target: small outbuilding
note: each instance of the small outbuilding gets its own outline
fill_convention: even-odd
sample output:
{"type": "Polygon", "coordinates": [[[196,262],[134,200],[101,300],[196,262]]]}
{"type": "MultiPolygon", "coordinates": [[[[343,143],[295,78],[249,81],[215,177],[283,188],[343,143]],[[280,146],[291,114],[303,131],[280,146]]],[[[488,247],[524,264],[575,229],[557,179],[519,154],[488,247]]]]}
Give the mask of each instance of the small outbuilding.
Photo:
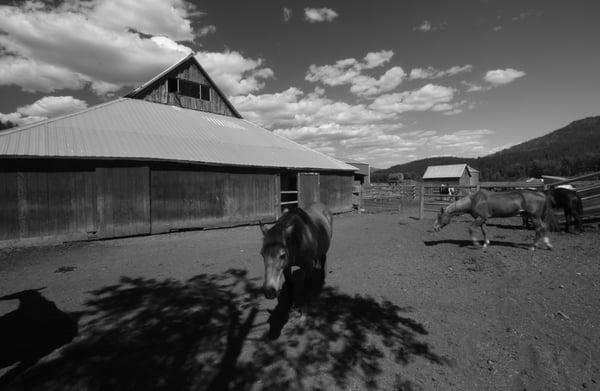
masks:
{"type": "Polygon", "coordinates": [[[151,234],[184,229],[228,226],[276,220],[284,208],[321,201],[335,212],[351,211],[355,167],[284,138],[243,119],[193,56],[189,55],[126,96],[76,113],[0,132],[0,246],[46,241],[51,242],[151,234]]]}
{"type": "Polygon", "coordinates": [[[479,183],[479,171],[465,164],[456,164],[452,165],[448,165],[428,166],[423,176],[423,181],[428,184],[433,184],[441,186],[443,185],[450,186],[454,185],[471,186],[477,186],[479,183]]]}

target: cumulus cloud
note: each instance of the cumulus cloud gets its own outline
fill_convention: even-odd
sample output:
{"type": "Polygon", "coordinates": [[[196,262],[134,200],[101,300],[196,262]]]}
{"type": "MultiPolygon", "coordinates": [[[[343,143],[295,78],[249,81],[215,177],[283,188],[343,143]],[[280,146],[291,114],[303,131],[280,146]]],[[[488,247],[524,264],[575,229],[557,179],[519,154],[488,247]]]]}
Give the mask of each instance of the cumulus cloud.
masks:
{"type": "Polygon", "coordinates": [[[282,9],[282,13],[283,19],[286,23],[287,22],[291,19],[292,13],[292,9],[285,7],[282,9]]]}
{"type": "Polygon", "coordinates": [[[389,62],[394,53],[390,51],[383,50],[378,52],[370,52],[364,57],[363,61],[359,61],[353,58],[349,58],[337,61],[334,65],[328,65],[318,66],[314,64],[310,65],[305,80],[312,82],[319,82],[328,86],[351,85],[350,92],[360,96],[371,96],[385,92],[391,91],[401,84],[406,75],[403,69],[398,66],[390,68],[382,75],[378,78],[376,78],[363,74],[364,70],[372,69],[383,65],[389,62]]]}
{"type": "Polygon", "coordinates": [[[17,125],[22,125],[40,121],[46,119],[68,114],[86,109],[88,104],[83,100],[77,99],[71,96],[46,96],[29,105],[22,106],[17,108],[16,112],[5,114],[0,113],[0,122],[10,122],[17,125]]]}
{"type": "Polygon", "coordinates": [[[281,92],[258,95],[236,96],[231,98],[232,103],[242,114],[246,118],[267,128],[288,127],[299,127],[311,125],[316,126],[334,123],[345,125],[360,125],[394,118],[395,114],[383,113],[370,109],[362,104],[349,104],[345,102],[332,100],[324,96],[324,91],[319,88],[308,94],[297,88],[291,87],[281,92]]]}
{"type": "Polygon", "coordinates": [[[426,32],[432,32],[440,30],[445,29],[447,23],[445,22],[435,25],[430,22],[431,21],[425,20],[418,26],[416,26],[412,29],[415,31],[426,32]]]}
{"type": "MultiPolygon", "coordinates": [[[[433,130],[410,132],[404,130],[401,114],[410,111],[424,111],[428,110],[445,114],[460,110],[467,101],[453,102],[454,90],[447,87],[428,85],[420,89],[397,94],[384,95],[388,100],[376,99],[371,105],[358,103],[353,104],[331,99],[326,96],[324,89],[317,87],[312,92],[306,93],[299,88],[291,87],[281,92],[257,95],[237,96],[232,98],[232,102],[245,118],[274,131],[275,133],[327,154],[365,160],[380,166],[390,166],[406,160],[408,155],[428,156],[432,153],[441,153],[436,146],[443,144],[448,146],[450,139],[427,145],[441,135],[433,130]]],[[[483,140],[484,134],[478,131],[461,131],[453,137],[469,141],[475,139],[483,140]]]]}
{"type": "Polygon", "coordinates": [[[264,80],[273,77],[274,73],[271,68],[262,67],[264,60],[247,58],[240,53],[235,51],[227,51],[222,53],[218,52],[201,52],[196,55],[196,58],[223,92],[228,95],[239,95],[257,91],[264,87],[264,80]]]}
{"type": "Polygon", "coordinates": [[[511,68],[502,69],[492,70],[488,71],[484,77],[484,80],[494,86],[498,86],[507,84],[513,82],[513,81],[526,75],[526,72],[516,70],[511,68]]]}
{"type": "Polygon", "coordinates": [[[198,34],[199,37],[205,36],[209,34],[213,34],[217,31],[216,26],[212,25],[208,25],[206,26],[201,28],[198,34]]]}
{"type": "Polygon", "coordinates": [[[433,67],[421,68],[416,68],[412,69],[409,76],[411,80],[420,79],[435,79],[447,76],[453,76],[460,73],[469,72],[472,70],[472,65],[468,64],[463,66],[454,66],[445,70],[439,70],[433,67]]]}
{"type": "Polygon", "coordinates": [[[338,17],[338,13],[332,9],[326,8],[304,8],[305,16],[305,20],[311,23],[324,22],[329,22],[333,20],[338,17]]]}
{"type": "Polygon", "coordinates": [[[398,93],[386,94],[377,97],[369,107],[378,111],[390,113],[401,113],[409,111],[426,111],[430,110],[437,111],[451,110],[453,106],[449,104],[453,99],[456,91],[452,88],[433,84],[427,84],[419,89],[412,91],[406,91],[398,93]]]}
{"type": "Polygon", "coordinates": [[[55,5],[32,1],[16,6],[0,6],[0,49],[3,53],[0,63],[0,85],[17,85],[27,91],[51,92],[63,89],[80,89],[88,86],[99,95],[116,91],[124,86],[135,86],[147,80],[191,52],[190,48],[178,42],[195,40],[197,36],[214,31],[214,26],[207,26],[198,34],[192,29],[191,18],[200,15],[194,6],[183,0],[150,0],[142,2],[134,2],[123,0],[93,0],[86,2],[69,1],[55,5]]]}

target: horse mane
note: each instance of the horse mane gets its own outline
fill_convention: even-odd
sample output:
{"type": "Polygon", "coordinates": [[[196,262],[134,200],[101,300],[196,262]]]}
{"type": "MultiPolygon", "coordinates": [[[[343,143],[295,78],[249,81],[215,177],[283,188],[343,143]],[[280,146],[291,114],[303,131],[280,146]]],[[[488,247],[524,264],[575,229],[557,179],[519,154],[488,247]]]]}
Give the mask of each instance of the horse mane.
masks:
{"type": "Polygon", "coordinates": [[[294,208],[286,211],[267,232],[264,237],[263,248],[270,246],[268,245],[279,244],[286,246],[286,244],[284,240],[285,232],[290,226],[294,225],[297,220],[301,220],[306,225],[312,226],[313,224],[306,212],[300,208],[294,208]]]}

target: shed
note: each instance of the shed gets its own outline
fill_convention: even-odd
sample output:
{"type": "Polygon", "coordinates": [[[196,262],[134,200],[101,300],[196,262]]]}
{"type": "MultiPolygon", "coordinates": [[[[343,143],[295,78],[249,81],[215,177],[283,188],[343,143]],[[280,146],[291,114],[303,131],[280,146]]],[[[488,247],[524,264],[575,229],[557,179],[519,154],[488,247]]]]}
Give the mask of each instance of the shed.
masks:
{"type": "Polygon", "coordinates": [[[284,207],[309,204],[320,199],[335,213],[352,210],[352,191],[355,167],[286,139],[243,119],[202,68],[193,55],[189,55],[126,96],[76,113],[9,130],[0,134],[0,246],[38,242],[52,242],[149,234],[194,228],[220,227],[276,220],[284,207]]]}
{"type": "Polygon", "coordinates": [[[446,165],[428,166],[423,176],[423,181],[426,183],[440,185],[449,185],[477,186],[479,183],[479,171],[465,164],[456,164],[452,165],[446,165]]]}
{"type": "Polygon", "coordinates": [[[339,158],[337,159],[357,168],[354,174],[354,178],[355,182],[359,182],[362,185],[370,185],[370,164],[368,163],[346,158],[339,158]]]}

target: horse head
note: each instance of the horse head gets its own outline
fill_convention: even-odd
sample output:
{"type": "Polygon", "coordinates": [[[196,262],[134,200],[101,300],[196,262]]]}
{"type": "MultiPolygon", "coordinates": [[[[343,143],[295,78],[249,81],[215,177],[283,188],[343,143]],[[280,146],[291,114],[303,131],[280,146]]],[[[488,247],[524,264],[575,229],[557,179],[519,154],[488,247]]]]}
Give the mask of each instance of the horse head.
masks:
{"type": "Polygon", "coordinates": [[[287,238],[291,233],[293,226],[282,227],[277,224],[269,229],[261,224],[261,230],[263,233],[263,244],[261,250],[261,254],[263,258],[265,270],[263,289],[266,299],[273,299],[277,297],[283,286],[285,279],[284,274],[284,270],[292,265],[287,244],[287,238]]]}
{"type": "Polygon", "coordinates": [[[434,222],[434,231],[438,232],[439,230],[445,226],[450,223],[451,217],[451,216],[448,212],[447,214],[442,206],[434,222]]]}

